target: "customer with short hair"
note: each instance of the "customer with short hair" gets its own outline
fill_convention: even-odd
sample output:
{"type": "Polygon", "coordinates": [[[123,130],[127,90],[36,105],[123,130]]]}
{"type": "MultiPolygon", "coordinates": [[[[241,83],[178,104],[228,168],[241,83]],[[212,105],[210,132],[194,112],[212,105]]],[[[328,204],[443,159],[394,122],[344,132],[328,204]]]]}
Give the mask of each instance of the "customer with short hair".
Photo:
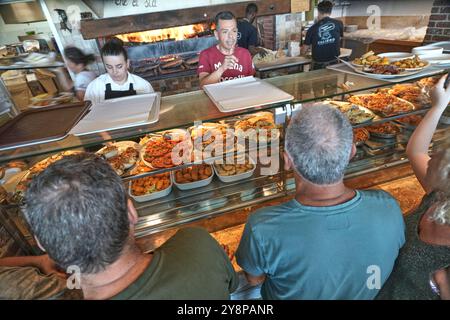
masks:
{"type": "Polygon", "coordinates": [[[205,230],[197,228],[188,228],[180,230],[159,248],[150,254],[143,253],[136,244],[134,237],[134,226],[138,218],[136,210],[131,201],[127,199],[126,190],[121,179],[113,170],[107,162],[94,154],[81,153],[76,155],[68,156],[51,165],[32,180],[25,196],[24,214],[39,244],[60,268],[67,271],[70,266],[73,271],[80,270],[80,284],[85,299],[227,299],[237,286],[237,276],[225,252],[205,230]]]}
{"type": "MultiPolygon", "coordinates": [[[[445,76],[440,79],[431,93],[432,106],[418,126],[409,140],[407,148],[407,154],[414,172],[426,193],[418,209],[406,217],[406,244],[402,249],[396,262],[393,272],[377,297],[379,299],[439,299],[439,295],[433,292],[430,286],[431,275],[440,269],[445,269],[450,263],[450,143],[447,136],[447,142],[440,146],[430,157],[428,151],[433,135],[437,127],[440,118],[450,101],[450,84],[445,90],[444,86],[445,76]]],[[[440,298],[450,298],[447,293],[440,298]]]]}
{"type": "Polygon", "coordinates": [[[333,4],[331,1],[322,1],[317,5],[318,15],[317,22],[307,30],[304,44],[302,48],[302,53],[305,54],[311,47],[312,59],[312,69],[315,70],[322,69],[339,61],[337,59],[340,54],[341,43],[341,39],[343,36],[343,24],[341,21],[331,18],[330,16],[332,12],[333,4]]]}
{"type": "Polygon", "coordinates": [[[353,141],[352,128],[347,118],[340,111],[325,105],[320,105],[303,109],[293,117],[287,130],[284,157],[286,170],[293,169],[296,185],[295,199],[282,204],[258,210],[248,218],[236,256],[237,262],[244,270],[250,283],[255,284],[263,282],[261,292],[263,299],[373,299],[391,271],[398,253],[404,242],[404,225],[401,211],[395,199],[384,191],[377,190],[367,191],[354,190],[345,186],[343,181],[345,169],[356,151],[353,141]]]}

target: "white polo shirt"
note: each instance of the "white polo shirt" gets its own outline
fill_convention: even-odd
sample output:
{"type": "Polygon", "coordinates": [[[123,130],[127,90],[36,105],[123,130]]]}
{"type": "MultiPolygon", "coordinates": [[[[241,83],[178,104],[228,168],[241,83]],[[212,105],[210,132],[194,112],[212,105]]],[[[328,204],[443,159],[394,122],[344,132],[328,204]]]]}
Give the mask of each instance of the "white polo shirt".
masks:
{"type": "Polygon", "coordinates": [[[98,77],[89,84],[86,90],[84,100],[90,100],[93,104],[100,103],[105,101],[105,96],[106,84],[111,83],[111,91],[128,91],[131,83],[133,84],[133,88],[136,92],[138,94],[152,93],[154,91],[150,83],[144,79],[136,75],[132,74],[128,72],[128,76],[127,80],[124,84],[120,85],[114,82],[108,73],[103,74],[98,77]]]}

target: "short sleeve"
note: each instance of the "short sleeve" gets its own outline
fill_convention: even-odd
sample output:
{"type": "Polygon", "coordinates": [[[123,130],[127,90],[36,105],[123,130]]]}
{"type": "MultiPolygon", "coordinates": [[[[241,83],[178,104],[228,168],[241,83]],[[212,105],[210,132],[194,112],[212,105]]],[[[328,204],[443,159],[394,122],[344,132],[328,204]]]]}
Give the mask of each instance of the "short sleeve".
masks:
{"type": "Polygon", "coordinates": [[[213,72],[209,63],[208,54],[205,50],[200,53],[198,66],[197,69],[197,73],[198,75],[203,72],[205,72],[209,74],[213,72]]]}
{"type": "Polygon", "coordinates": [[[339,21],[340,32],[340,36],[343,37],[344,35],[344,29],[343,22],[341,21],[339,21]]]}
{"type": "Polygon", "coordinates": [[[236,252],[236,260],[239,266],[245,271],[250,274],[254,276],[259,276],[266,273],[264,270],[264,265],[265,265],[263,253],[255,236],[252,230],[251,224],[248,221],[244,228],[243,234],[238,248],[236,252]]]}
{"type": "Polygon", "coordinates": [[[0,299],[49,299],[63,292],[66,287],[66,281],[55,274],[47,275],[42,274],[37,268],[31,267],[0,267],[0,299]]]}
{"type": "Polygon", "coordinates": [[[305,38],[305,40],[304,44],[307,45],[311,45],[312,43],[312,36],[313,30],[314,26],[310,27],[307,31],[305,38]]]}

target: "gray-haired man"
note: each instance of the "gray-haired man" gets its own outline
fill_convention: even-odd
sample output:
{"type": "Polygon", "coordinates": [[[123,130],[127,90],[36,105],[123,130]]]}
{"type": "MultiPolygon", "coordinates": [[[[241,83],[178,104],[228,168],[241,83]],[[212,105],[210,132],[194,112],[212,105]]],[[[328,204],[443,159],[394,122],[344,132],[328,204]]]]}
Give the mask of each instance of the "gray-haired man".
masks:
{"type": "Polygon", "coordinates": [[[136,210],[131,201],[127,199],[126,190],[120,178],[106,161],[93,154],[82,153],[66,157],[51,165],[44,171],[34,178],[27,189],[24,213],[39,245],[48,252],[49,257],[62,269],[74,276],[69,278],[70,286],[81,287],[85,299],[179,299],[184,300],[229,299],[229,294],[235,290],[238,284],[234,269],[225,252],[206,230],[198,228],[183,228],[150,255],[141,251],[134,240],[134,227],[138,218],[136,210]]]}
{"type": "Polygon", "coordinates": [[[324,105],[305,108],[293,118],[287,130],[285,152],[285,167],[294,169],[296,192],[294,199],[281,205],[264,208],[249,217],[236,255],[238,264],[243,268],[251,285],[263,282],[261,293],[264,299],[373,299],[391,272],[399,250],[404,244],[404,225],[401,211],[396,201],[388,194],[382,191],[358,191],[346,187],[343,182],[344,172],[356,149],[353,143],[352,127],[346,118],[337,110],[324,105]]]}

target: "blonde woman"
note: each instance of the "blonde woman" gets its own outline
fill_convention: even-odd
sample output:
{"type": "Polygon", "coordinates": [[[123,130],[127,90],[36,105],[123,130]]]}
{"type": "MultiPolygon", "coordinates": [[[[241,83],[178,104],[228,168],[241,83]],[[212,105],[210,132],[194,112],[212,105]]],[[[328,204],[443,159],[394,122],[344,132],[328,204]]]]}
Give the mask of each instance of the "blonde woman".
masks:
{"type": "Polygon", "coordinates": [[[440,79],[431,93],[432,106],[411,137],[407,147],[407,154],[414,172],[427,194],[424,198],[419,208],[413,213],[406,217],[406,243],[401,250],[392,273],[377,297],[379,299],[433,299],[446,298],[443,296],[439,297],[436,290],[433,291],[430,285],[431,276],[434,272],[447,266],[450,262],[450,136],[447,140],[430,158],[428,154],[428,148],[441,116],[450,101],[450,85],[446,90],[444,86],[445,76],[440,79]]]}

